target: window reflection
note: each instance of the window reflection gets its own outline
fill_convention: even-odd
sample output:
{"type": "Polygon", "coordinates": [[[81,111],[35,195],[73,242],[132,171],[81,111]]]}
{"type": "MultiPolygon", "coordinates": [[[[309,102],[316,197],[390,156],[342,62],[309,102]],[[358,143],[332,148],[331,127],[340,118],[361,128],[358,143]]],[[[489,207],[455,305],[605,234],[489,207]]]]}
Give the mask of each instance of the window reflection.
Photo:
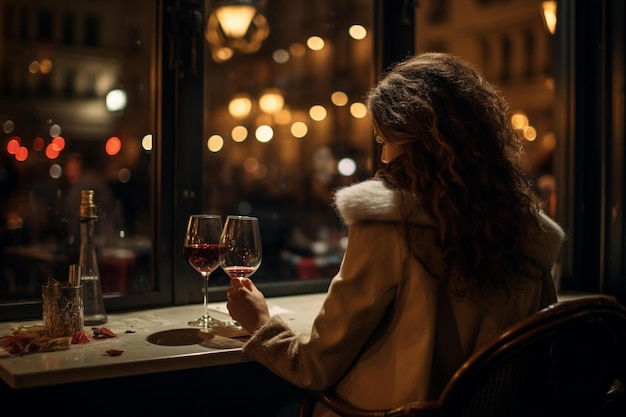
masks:
{"type": "MultiPolygon", "coordinates": [[[[538,190],[543,190],[543,176],[552,177],[556,145],[554,113],[554,94],[552,36],[545,28],[540,8],[536,2],[441,2],[437,0],[427,0],[421,2],[416,21],[417,52],[440,49],[463,57],[480,68],[487,78],[501,89],[509,103],[515,127],[523,141],[526,167],[536,184],[538,190]],[[444,3],[451,8],[445,13],[440,13],[440,19],[433,20],[429,11],[443,7],[444,3]]],[[[550,196],[552,203],[546,200],[546,204],[551,206],[549,213],[555,213],[554,196],[550,196]]]]}
{"type": "MultiPolygon", "coordinates": [[[[331,278],[336,271],[343,254],[346,232],[330,204],[334,188],[369,176],[371,172],[372,143],[370,123],[365,114],[363,99],[372,82],[372,2],[338,2],[327,0],[313,3],[304,1],[270,1],[259,11],[254,21],[259,22],[247,37],[220,43],[220,33],[207,33],[205,72],[205,105],[204,188],[209,191],[205,198],[204,208],[227,214],[246,214],[259,217],[264,247],[264,260],[254,279],[258,282],[331,278]],[[269,31],[267,37],[256,36],[259,31],[269,31]],[[223,53],[224,48],[231,48],[231,53],[223,53]]],[[[213,285],[224,285],[220,278],[211,276],[213,285]]],[[[216,30],[210,21],[206,31],[216,30]]]]}
{"type": "Polygon", "coordinates": [[[102,1],[78,3],[67,0],[54,2],[38,1],[1,0],[2,23],[0,45],[0,142],[2,146],[0,160],[1,218],[0,301],[40,299],[42,282],[50,276],[66,280],[69,263],[77,263],[79,239],[78,212],[81,189],[94,189],[99,218],[97,234],[103,290],[107,295],[146,291],[154,288],[150,268],[151,249],[150,238],[150,149],[142,145],[142,139],[153,132],[152,88],[150,76],[155,60],[154,32],[156,11],[152,1],[135,1],[132,8],[124,1],[102,1]],[[128,99],[124,104],[119,101],[121,95],[128,99]]]}

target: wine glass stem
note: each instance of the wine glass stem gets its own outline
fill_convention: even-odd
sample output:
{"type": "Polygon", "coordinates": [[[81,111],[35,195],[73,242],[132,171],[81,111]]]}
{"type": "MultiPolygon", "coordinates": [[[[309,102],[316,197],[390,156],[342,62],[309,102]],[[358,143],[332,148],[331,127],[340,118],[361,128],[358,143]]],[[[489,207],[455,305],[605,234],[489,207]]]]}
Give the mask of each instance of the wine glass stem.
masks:
{"type": "Polygon", "coordinates": [[[204,318],[208,320],[209,318],[208,295],[208,286],[209,274],[204,272],[201,273],[203,279],[204,289],[203,294],[204,316],[204,318]]]}

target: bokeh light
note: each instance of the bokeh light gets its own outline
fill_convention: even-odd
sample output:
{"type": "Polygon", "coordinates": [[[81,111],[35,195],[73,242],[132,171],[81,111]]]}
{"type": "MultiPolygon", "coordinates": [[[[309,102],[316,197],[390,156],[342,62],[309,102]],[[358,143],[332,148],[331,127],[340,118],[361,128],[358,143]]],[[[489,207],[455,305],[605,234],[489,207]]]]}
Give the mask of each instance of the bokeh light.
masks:
{"type": "Polygon", "coordinates": [[[257,128],[255,132],[255,136],[258,141],[264,143],[269,142],[273,137],[274,133],[272,127],[268,125],[262,125],[258,127],[257,128]]]}
{"type": "Polygon", "coordinates": [[[207,141],[207,147],[209,151],[214,152],[218,152],[223,148],[224,144],[224,140],[222,136],[218,135],[211,135],[207,141]]]}
{"type": "Polygon", "coordinates": [[[105,147],[105,152],[109,155],[114,156],[112,155],[116,155],[120,152],[122,145],[122,143],[119,137],[114,136],[109,138],[106,142],[105,147]]]}

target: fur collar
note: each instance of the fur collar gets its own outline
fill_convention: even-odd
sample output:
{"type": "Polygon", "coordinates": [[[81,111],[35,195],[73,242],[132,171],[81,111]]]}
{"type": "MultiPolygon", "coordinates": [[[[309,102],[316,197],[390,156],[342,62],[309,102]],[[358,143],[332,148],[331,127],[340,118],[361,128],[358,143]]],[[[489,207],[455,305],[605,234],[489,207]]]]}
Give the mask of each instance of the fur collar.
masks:
{"type": "MultiPolygon", "coordinates": [[[[401,212],[402,206],[409,203],[403,202],[403,198],[400,191],[392,189],[384,181],[371,179],[345,187],[338,189],[335,194],[334,200],[334,204],[344,222],[349,225],[364,221],[376,221],[397,222],[401,221],[401,212]]],[[[413,222],[433,226],[434,222],[422,210],[418,210],[418,213],[414,217],[413,222]]]]}
{"type": "MultiPolygon", "coordinates": [[[[400,191],[392,189],[384,181],[371,179],[338,189],[334,198],[334,204],[345,224],[349,226],[360,222],[369,221],[399,222],[401,218],[401,209],[404,204],[410,204],[410,202],[404,202],[400,191]]],[[[523,248],[523,252],[545,268],[551,267],[558,255],[561,246],[565,238],[565,234],[559,225],[541,211],[538,215],[540,230],[532,231],[523,248]]],[[[412,219],[412,223],[432,228],[437,226],[434,220],[422,210],[418,208],[412,219]]]]}

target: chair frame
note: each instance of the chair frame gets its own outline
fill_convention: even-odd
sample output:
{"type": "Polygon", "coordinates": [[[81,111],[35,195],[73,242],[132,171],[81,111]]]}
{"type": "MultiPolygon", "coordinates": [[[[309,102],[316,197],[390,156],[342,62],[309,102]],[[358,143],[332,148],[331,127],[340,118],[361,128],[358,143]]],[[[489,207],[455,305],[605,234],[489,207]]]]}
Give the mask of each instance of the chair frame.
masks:
{"type": "Polygon", "coordinates": [[[306,417],[312,415],[315,403],[319,402],[342,417],[390,417],[411,416],[415,417],[446,416],[457,416],[461,414],[459,404],[475,379],[494,371],[505,363],[525,346],[551,339],[569,326],[600,323],[607,325],[616,330],[620,348],[624,353],[620,358],[621,362],[615,371],[615,381],[607,394],[606,403],[619,401],[619,407],[624,407],[625,398],[624,387],[626,380],[626,309],[620,304],[604,296],[594,296],[556,303],[520,321],[501,334],[498,338],[475,353],[459,368],[443,390],[437,400],[412,402],[393,409],[375,410],[366,410],[357,408],[338,396],[332,389],[321,391],[307,391],[300,402],[299,417],[306,417]]]}

